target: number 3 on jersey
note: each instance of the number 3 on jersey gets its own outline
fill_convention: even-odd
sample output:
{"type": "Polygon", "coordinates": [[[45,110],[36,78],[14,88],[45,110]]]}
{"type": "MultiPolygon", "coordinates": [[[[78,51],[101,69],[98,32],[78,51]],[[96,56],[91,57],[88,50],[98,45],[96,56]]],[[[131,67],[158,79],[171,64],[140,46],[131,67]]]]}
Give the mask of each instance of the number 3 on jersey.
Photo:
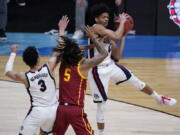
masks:
{"type": "Polygon", "coordinates": [[[71,69],[70,68],[66,68],[65,70],[64,77],[64,81],[67,82],[69,81],[71,76],[70,75],[71,69]]]}
{"type": "Polygon", "coordinates": [[[44,80],[40,80],[38,81],[38,85],[40,85],[41,89],[40,87],[40,91],[44,92],[46,90],[46,86],[44,80]]]}

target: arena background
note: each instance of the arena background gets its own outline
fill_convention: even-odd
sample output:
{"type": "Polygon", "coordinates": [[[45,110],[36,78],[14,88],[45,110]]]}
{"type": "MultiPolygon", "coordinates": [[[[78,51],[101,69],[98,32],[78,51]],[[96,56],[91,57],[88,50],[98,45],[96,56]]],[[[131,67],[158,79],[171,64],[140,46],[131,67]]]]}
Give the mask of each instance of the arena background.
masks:
{"type": "MultiPolygon", "coordinates": [[[[180,28],[169,19],[169,13],[167,7],[169,0],[124,0],[124,1],[121,7],[121,12],[125,11],[128,13],[134,18],[136,35],[128,35],[126,38],[126,42],[122,58],[119,63],[125,66],[131,70],[141,79],[157,91],[167,96],[173,97],[177,99],[178,103],[174,107],[162,106],[158,106],[152,98],[152,97],[145,95],[126,83],[117,86],[110,82],[109,93],[109,98],[117,101],[107,107],[114,107],[106,110],[110,113],[107,117],[107,129],[109,134],[118,135],[124,134],[129,135],[138,135],[140,134],[145,135],[149,134],[154,135],[167,135],[171,134],[175,135],[179,135],[180,131],[179,124],[180,126],[180,57],[180,28]],[[139,110],[130,109],[126,109],[127,103],[139,110]],[[149,110],[153,113],[148,114],[149,110]],[[118,103],[123,103],[123,106],[122,106],[118,103]],[[116,126],[116,130],[112,129],[116,126]],[[125,126],[122,125],[126,122],[125,126]]],[[[11,44],[20,44],[20,50],[16,59],[14,69],[21,72],[28,70],[27,66],[22,62],[22,53],[27,46],[32,45],[36,46],[43,57],[42,58],[41,63],[45,63],[52,53],[52,49],[56,44],[57,35],[45,35],[44,32],[54,29],[57,29],[57,24],[62,15],[66,14],[70,17],[71,21],[68,27],[68,32],[71,33],[74,31],[74,3],[70,0],[28,0],[26,7],[19,7],[16,2],[16,0],[12,0],[8,5],[8,10],[7,41],[0,41],[0,103],[1,101],[0,108],[0,135],[12,135],[17,134],[18,130],[30,104],[28,96],[23,86],[19,87],[20,83],[12,83],[11,80],[4,76],[4,68],[10,52],[9,48],[11,44]]],[[[91,107],[92,103],[92,99],[90,95],[86,113],[93,111],[93,115],[89,115],[94,127],[96,127],[95,118],[95,107],[91,107]]],[[[78,40],[78,44],[87,45],[87,39],[78,40]]],[[[57,84],[57,88],[59,87],[58,80],[58,69],[56,69],[55,76],[57,84]]],[[[70,38],[72,34],[67,34],[70,38]]],[[[90,94],[89,87],[87,93],[90,94]]],[[[112,101],[113,100],[109,100],[108,104],[112,101]]]]}
{"type": "MultiPolygon", "coordinates": [[[[73,0],[27,0],[27,6],[23,7],[20,7],[17,5],[15,0],[11,0],[8,7],[9,8],[8,12],[9,12],[8,18],[9,18],[8,22],[7,31],[14,32],[44,32],[53,29],[57,29],[57,23],[62,15],[66,14],[72,19],[68,28],[68,32],[74,32],[74,4],[73,0]]],[[[136,34],[139,35],[180,35],[180,30],[177,25],[174,24],[172,20],[169,19],[169,13],[167,7],[169,0],[124,0],[121,6],[121,12],[126,12],[130,14],[134,18],[135,22],[135,26],[136,34]]]]}

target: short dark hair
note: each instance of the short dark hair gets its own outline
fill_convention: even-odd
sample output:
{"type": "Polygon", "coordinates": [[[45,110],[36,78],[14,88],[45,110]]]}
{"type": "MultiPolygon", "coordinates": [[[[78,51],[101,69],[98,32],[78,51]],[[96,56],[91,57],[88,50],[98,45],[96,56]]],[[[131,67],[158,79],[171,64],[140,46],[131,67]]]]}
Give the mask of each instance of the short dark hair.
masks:
{"type": "Polygon", "coordinates": [[[78,64],[78,63],[83,57],[83,53],[80,48],[78,44],[77,44],[75,40],[71,39],[67,38],[69,37],[62,36],[60,37],[62,41],[58,42],[58,44],[56,48],[54,48],[54,52],[55,51],[57,52],[58,50],[61,54],[59,58],[58,57],[58,62],[60,61],[67,66],[73,66],[77,64],[78,64]]]}
{"type": "Polygon", "coordinates": [[[39,56],[37,49],[33,46],[28,46],[30,47],[27,47],[23,53],[23,60],[28,66],[33,67],[36,65],[38,60],[39,56]]]}
{"type": "Polygon", "coordinates": [[[102,3],[98,4],[97,4],[92,7],[91,11],[91,15],[92,15],[94,19],[99,16],[103,13],[108,13],[109,14],[110,13],[110,9],[108,8],[106,4],[102,3]]]}

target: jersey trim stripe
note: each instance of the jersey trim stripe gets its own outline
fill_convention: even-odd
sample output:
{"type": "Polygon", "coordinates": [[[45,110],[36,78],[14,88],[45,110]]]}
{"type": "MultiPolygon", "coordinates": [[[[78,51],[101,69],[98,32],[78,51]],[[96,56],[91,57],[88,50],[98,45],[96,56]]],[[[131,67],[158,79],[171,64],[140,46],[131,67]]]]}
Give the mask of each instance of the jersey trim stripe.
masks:
{"type": "Polygon", "coordinates": [[[30,84],[27,74],[30,72],[25,72],[26,79],[28,83],[28,87],[25,89],[29,89],[30,88],[30,84]]]}
{"type": "Polygon", "coordinates": [[[42,67],[47,67],[48,72],[52,80],[53,79],[55,81],[54,77],[52,76],[50,71],[49,68],[48,64],[46,64],[42,67]]]}
{"type": "Polygon", "coordinates": [[[97,71],[97,67],[94,67],[92,70],[93,77],[95,81],[95,83],[96,83],[100,93],[104,101],[106,101],[108,99],[103,85],[99,77],[99,75],[97,71]]]}
{"type": "Polygon", "coordinates": [[[48,73],[53,81],[54,81],[54,85],[56,86],[55,78],[51,75],[48,64],[43,65],[46,66],[48,71],[48,73]]]}
{"type": "Polygon", "coordinates": [[[119,68],[125,73],[126,77],[126,79],[122,81],[117,82],[116,85],[117,85],[126,81],[130,79],[132,75],[131,74],[126,68],[121,65],[115,64],[118,68],[119,68]]]}
{"type": "Polygon", "coordinates": [[[81,77],[80,83],[78,95],[78,103],[76,104],[80,105],[80,99],[82,86],[83,79],[81,77]]]}
{"type": "Polygon", "coordinates": [[[86,131],[91,135],[93,135],[93,131],[88,122],[86,121],[85,120],[83,116],[84,112],[83,108],[82,110],[82,118],[86,131]],[[87,126],[87,124],[88,124],[88,125],[87,126]],[[88,129],[88,127],[89,127],[89,128],[88,129]]]}
{"type": "Polygon", "coordinates": [[[78,64],[77,70],[79,75],[84,79],[86,79],[88,78],[83,75],[82,74],[80,71],[80,64],[81,60],[78,64]]]}
{"type": "Polygon", "coordinates": [[[43,131],[41,127],[40,130],[45,134],[49,134],[54,132],[52,131],[43,131]]]}
{"type": "Polygon", "coordinates": [[[25,115],[25,119],[31,112],[33,108],[33,106],[31,106],[26,116],[25,115]]]}
{"type": "Polygon", "coordinates": [[[30,88],[30,84],[27,74],[29,73],[27,72],[26,71],[25,75],[27,79],[28,83],[28,87],[26,88],[27,90],[28,95],[29,93],[30,98],[31,106],[33,106],[32,103],[33,103],[33,99],[29,89],[30,88]]]}

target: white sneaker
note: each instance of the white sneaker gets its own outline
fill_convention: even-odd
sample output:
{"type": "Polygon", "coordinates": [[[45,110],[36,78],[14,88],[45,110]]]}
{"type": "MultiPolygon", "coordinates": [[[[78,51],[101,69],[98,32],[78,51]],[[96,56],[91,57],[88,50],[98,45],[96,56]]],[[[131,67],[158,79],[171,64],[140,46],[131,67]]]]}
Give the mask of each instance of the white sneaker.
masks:
{"type": "Polygon", "coordinates": [[[79,30],[77,30],[76,32],[75,30],[73,37],[72,38],[77,40],[83,38],[84,34],[83,31],[79,30]]]}
{"type": "Polygon", "coordinates": [[[157,102],[161,105],[164,105],[171,106],[175,105],[177,102],[177,100],[173,98],[170,98],[165,96],[161,96],[161,99],[157,102]]]}

